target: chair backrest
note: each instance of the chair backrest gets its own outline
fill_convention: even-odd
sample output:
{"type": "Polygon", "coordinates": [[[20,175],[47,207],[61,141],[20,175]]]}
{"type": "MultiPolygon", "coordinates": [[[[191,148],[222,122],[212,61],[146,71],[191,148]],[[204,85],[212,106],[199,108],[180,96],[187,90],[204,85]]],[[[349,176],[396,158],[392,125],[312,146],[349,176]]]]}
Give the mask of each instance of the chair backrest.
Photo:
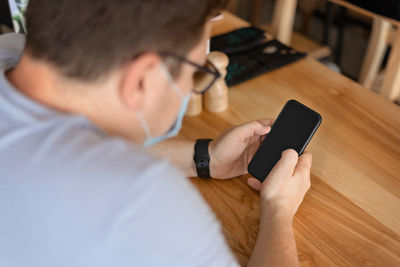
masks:
{"type": "Polygon", "coordinates": [[[399,0],[379,0],[381,1],[373,0],[346,0],[349,2],[355,5],[364,9],[380,15],[400,21],[400,9],[399,0]]]}
{"type": "Polygon", "coordinates": [[[397,0],[383,0],[379,1],[373,0],[377,3],[370,3],[370,1],[362,0],[326,0],[328,1],[344,7],[357,13],[373,18],[378,18],[376,17],[384,18],[391,22],[391,23],[396,25],[400,25],[400,2],[397,0]],[[387,10],[391,8],[393,10],[387,10]]]}
{"type": "Polygon", "coordinates": [[[14,31],[20,33],[26,33],[26,22],[25,17],[26,9],[28,4],[28,0],[8,0],[11,15],[13,23],[14,31]]]}
{"type": "MultiPolygon", "coordinates": [[[[383,60],[388,44],[388,40],[390,40],[391,50],[387,66],[378,88],[376,88],[382,95],[392,101],[399,100],[400,98],[400,17],[396,17],[400,14],[400,1],[385,0],[386,4],[393,4],[392,9],[388,11],[379,7],[376,14],[374,8],[376,4],[369,3],[369,1],[349,0],[327,0],[356,12],[372,18],[373,20],[373,27],[360,75],[359,82],[367,88],[371,88],[373,81],[378,79],[378,72],[383,60]]],[[[381,5],[385,4],[381,1],[377,1],[381,5]]]]}

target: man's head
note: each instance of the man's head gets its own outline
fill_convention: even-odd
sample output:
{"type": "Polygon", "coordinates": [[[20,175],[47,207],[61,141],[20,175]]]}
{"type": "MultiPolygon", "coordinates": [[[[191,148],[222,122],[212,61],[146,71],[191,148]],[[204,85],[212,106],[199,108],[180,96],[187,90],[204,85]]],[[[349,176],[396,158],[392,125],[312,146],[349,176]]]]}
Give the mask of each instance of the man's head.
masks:
{"type": "Polygon", "coordinates": [[[110,132],[127,137],[138,138],[129,135],[133,129],[128,124],[138,112],[142,113],[147,121],[152,135],[159,135],[165,132],[175,119],[182,101],[171,88],[170,82],[160,68],[165,63],[183,93],[187,94],[193,86],[193,74],[196,69],[173,58],[159,56],[164,52],[172,52],[199,64],[204,64],[206,44],[209,35],[209,28],[207,21],[223,7],[224,0],[103,0],[30,0],[27,12],[27,39],[25,53],[31,60],[51,67],[63,79],[83,84],[111,85],[116,90],[103,94],[115,99],[108,101],[110,114],[115,116],[113,127],[108,127],[110,132]]]}
{"type": "Polygon", "coordinates": [[[173,52],[185,56],[198,44],[202,35],[205,22],[220,9],[224,1],[218,0],[113,0],[56,0],[30,0],[27,15],[27,49],[32,57],[48,61],[58,68],[64,75],[85,81],[92,81],[129,62],[135,57],[147,52],[173,52]]]}

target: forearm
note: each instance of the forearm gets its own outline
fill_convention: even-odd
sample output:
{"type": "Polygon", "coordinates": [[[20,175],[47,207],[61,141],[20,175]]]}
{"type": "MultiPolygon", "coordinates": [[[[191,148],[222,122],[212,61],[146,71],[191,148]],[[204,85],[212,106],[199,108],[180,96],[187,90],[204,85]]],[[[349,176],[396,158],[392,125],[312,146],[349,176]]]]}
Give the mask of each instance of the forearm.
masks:
{"type": "Polygon", "coordinates": [[[260,229],[256,244],[247,267],[274,266],[278,266],[282,267],[289,266],[299,266],[297,253],[292,224],[292,220],[283,214],[274,211],[268,212],[262,212],[260,223],[260,229]]]}
{"type": "Polygon", "coordinates": [[[195,164],[193,158],[195,141],[192,141],[179,138],[171,138],[155,145],[147,149],[150,153],[159,157],[166,158],[172,162],[175,165],[185,172],[186,176],[193,177],[197,176],[195,164]]]}

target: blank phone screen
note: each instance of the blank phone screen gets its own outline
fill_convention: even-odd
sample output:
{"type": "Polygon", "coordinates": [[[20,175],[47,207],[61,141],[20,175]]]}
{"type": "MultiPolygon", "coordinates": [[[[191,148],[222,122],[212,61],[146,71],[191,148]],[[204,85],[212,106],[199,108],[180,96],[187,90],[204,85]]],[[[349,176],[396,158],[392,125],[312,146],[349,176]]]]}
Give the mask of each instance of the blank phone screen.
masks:
{"type": "Polygon", "coordinates": [[[266,137],[250,163],[248,169],[250,174],[262,181],[263,181],[275,165],[279,160],[283,151],[290,148],[295,149],[300,156],[303,151],[321,122],[321,118],[319,114],[295,100],[289,100],[286,104],[274,123],[270,132],[266,137]]]}

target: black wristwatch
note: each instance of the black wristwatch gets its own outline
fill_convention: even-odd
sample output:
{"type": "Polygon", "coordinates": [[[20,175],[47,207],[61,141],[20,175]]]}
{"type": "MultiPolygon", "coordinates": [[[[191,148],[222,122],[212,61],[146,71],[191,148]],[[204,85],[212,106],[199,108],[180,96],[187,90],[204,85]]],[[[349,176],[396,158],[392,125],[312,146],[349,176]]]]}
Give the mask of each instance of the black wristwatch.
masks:
{"type": "Polygon", "coordinates": [[[210,158],[208,150],[209,144],[212,139],[200,139],[196,140],[194,156],[194,160],[198,177],[205,178],[211,178],[210,173],[209,165],[210,161],[210,158]]]}

